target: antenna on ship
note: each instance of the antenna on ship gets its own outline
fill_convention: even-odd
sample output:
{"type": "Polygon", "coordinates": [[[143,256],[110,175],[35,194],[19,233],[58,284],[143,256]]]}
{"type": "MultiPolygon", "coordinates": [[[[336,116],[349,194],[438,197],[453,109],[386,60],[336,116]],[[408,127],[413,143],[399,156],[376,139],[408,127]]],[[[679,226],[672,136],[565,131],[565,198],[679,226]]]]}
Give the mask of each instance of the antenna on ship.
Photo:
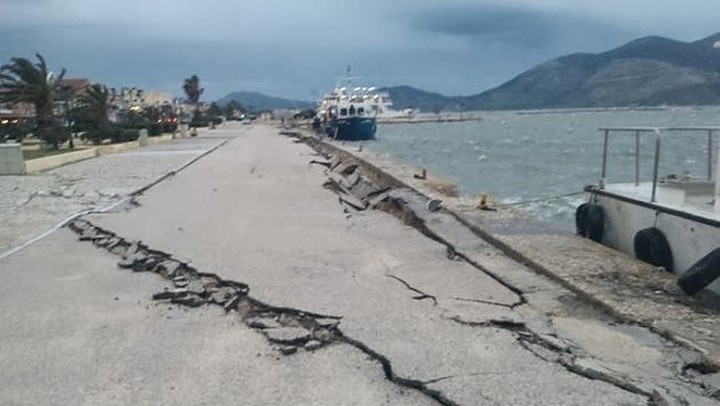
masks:
{"type": "Polygon", "coordinates": [[[351,87],[352,85],[352,71],[351,66],[349,63],[346,67],[346,81],[347,87],[351,87]]]}

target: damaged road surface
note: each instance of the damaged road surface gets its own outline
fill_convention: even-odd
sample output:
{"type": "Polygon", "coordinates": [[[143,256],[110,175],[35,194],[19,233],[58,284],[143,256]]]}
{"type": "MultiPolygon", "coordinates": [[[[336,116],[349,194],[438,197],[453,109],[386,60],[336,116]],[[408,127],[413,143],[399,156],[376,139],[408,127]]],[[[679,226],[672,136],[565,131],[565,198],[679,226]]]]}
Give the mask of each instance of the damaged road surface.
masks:
{"type": "Polygon", "coordinates": [[[0,404],[193,404],[454,405],[577,404],[590,405],[715,404],[714,371],[696,354],[587,307],[570,293],[501,255],[485,242],[442,219],[442,211],[430,212],[422,199],[392,185],[379,184],[349,163],[337,158],[338,169],[309,163],[333,161],[302,143],[294,143],[269,127],[257,126],[139,197],[141,205],[124,212],[88,216],[29,248],[0,262],[0,382],[0,404]]]}

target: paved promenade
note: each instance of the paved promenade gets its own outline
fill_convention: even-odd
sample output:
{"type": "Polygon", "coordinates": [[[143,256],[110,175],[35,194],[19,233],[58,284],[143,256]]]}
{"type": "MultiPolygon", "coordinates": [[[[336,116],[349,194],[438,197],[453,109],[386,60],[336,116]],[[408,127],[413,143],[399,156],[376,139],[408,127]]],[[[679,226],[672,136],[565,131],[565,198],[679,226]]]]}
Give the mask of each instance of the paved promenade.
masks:
{"type": "Polygon", "coordinates": [[[461,226],[431,214],[420,197],[407,190],[392,190],[385,202],[402,202],[403,222],[389,205],[357,211],[336,188],[351,176],[352,168],[335,165],[334,172],[313,160],[333,166],[308,146],[278,134],[277,128],[259,125],[249,128],[234,124],[190,139],[70,165],[38,177],[0,178],[15,190],[8,206],[28,217],[39,216],[36,222],[22,230],[3,225],[3,243],[8,250],[81,209],[109,205],[205,153],[200,159],[121,206],[101,214],[93,214],[0,261],[0,404],[19,405],[195,405],[200,404],[435,405],[574,405],[717,404],[715,375],[702,369],[700,354],[676,345],[639,326],[627,325],[585,302],[575,293],[522,265],[461,226]],[[426,219],[426,229],[408,220],[409,212],[426,219]],[[132,240],[142,240],[144,255],[139,250],[132,240]],[[163,257],[160,265],[149,256],[163,257]]]}
{"type": "Polygon", "coordinates": [[[188,162],[222,142],[221,131],[211,137],[178,139],[169,144],[161,144],[112,155],[107,155],[64,166],[47,172],[24,176],[0,176],[0,189],[4,192],[0,196],[0,254],[34,237],[76,213],[92,209],[102,209],[117,202],[129,194],[188,162]]]}

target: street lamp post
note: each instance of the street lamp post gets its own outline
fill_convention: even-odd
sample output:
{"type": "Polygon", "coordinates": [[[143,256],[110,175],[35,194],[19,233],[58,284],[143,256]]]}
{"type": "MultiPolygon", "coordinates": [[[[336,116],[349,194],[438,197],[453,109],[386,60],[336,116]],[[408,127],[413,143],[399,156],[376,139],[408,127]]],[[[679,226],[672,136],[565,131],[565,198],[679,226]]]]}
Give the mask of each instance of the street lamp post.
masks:
{"type": "Polygon", "coordinates": [[[74,102],[71,97],[65,100],[66,109],[66,124],[68,128],[69,132],[69,147],[71,150],[74,149],[74,121],[72,118],[72,113],[71,111],[74,107],[74,102]]]}

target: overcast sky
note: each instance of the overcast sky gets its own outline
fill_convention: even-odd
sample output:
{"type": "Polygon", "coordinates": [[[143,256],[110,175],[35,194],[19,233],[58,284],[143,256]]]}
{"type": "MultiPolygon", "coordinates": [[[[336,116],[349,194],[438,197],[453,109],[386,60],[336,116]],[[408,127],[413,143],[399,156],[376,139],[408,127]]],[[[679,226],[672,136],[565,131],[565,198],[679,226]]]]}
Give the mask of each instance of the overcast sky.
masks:
{"type": "Polygon", "coordinates": [[[206,89],[203,100],[215,100],[234,90],[252,90],[279,96],[313,100],[333,86],[349,63],[364,84],[382,86],[405,84],[450,95],[478,93],[498,85],[538,63],[575,51],[602,52],[641,36],[660,35],[686,41],[696,40],[720,31],[720,0],[364,0],[360,1],[324,0],[0,0],[0,64],[15,56],[32,57],[39,51],[55,71],[65,67],[71,77],[84,77],[113,86],[134,86],[181,95],[182,79],[197,73],[206,89]]]}

